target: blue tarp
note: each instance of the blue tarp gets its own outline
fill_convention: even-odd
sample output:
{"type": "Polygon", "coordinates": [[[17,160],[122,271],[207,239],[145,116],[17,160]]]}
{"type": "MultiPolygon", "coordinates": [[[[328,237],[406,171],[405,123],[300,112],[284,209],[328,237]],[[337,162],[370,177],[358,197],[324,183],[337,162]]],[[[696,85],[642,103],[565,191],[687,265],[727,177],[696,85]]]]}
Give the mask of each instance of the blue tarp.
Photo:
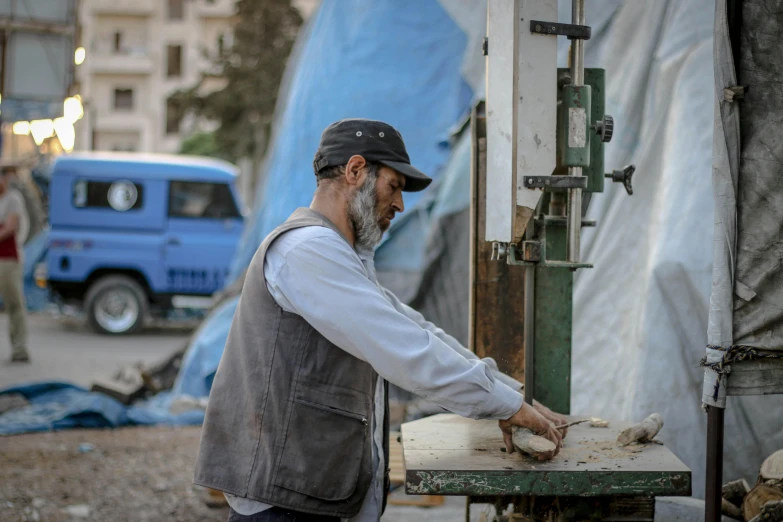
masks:
{"type": "MultiPolygon", "coordinates": [[[[276,136],[265,166],[264,179],[256,196],[257,205],[234,263],[234,277],[238,276],[249,263],[256,249],[265,236],[300,206],[308,206],[316,186],[312,162],[323,128],[341,118],[358,117],[384,120],[395,126],[404,137],[412,162],[422,170],[436,178],[451,153],[442,143],[448,139],[448,131],[468,110],[474,93],[461,71],[468,40],[467,35],[436,0],[379,0],[369,3],[364,0],[324,0],[314,17],[288,88],[280,98],[285,108],[275,125],[276,136]]],[[[406,194],[405,203],[411,209],[424,194],[406,194]]]]}
{"type": "MultiPolygon", "coordinates": [[[[476,93],[464,75],[465,53],[478,50],[476,37],[465,32],[468,8],[446,4],[448,11],[436,0],[323,0],[297,47],[280,100],[273,142],[266,160],[254,210],[233,265],[233,278],[242,274],[263,238],[297,207],[309,205],[316,184],[311,162],[323,129],[335,120],[351,117],[378,119],[391,123],[402,133],[413,163],[436,179],[450,156],[449,132],[466,114],[476,93]]],[[[207,397],[227,336],[238,299],[229,300],[213,310],[194,336],[173,389],[142,404],[127,408],[108,397],[60,382],[3,390],[0,394],[22,390],[34,405],[0,416],[0,434],[84,426],[117,426],[125,424],[200,424],[204,412],[196,409],[176,416],[169,413],[169,405],[180,396],[207,397]]],[[[427,229],[437,183],[428,191],[404,196],[408,209],[379,250],[378,265],[413,271],[423,268],[423,237],[427,229]],[[414,256],[383,256],[384,248],[395,251],[403,247],[414,256]]],[[[39,302],[32,277],[35,263],[44,256],[46,241],[44,233],[34,241],[36,251],[29,253],[25,271],[29,302],[39,302]]],[[[471,0],[463,5],[481,9],[483,1],[471,0]]]]}

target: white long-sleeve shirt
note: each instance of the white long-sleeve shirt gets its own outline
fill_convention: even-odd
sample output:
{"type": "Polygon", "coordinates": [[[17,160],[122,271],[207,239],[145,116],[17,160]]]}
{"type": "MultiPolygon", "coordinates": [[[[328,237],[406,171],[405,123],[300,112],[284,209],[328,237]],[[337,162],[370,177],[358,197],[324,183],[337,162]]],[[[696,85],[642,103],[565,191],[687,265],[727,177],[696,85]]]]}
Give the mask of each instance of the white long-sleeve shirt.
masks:
{"type": "MultiPolygon", "coordinates": [[[[267,250],[264,266],[267,287],[274,299],[285,311],[298,314],[333,344],[373,366],[379,377],[374,405],[373,432],[373,454],[374,480],[360,511],[351,521],[369,522],[379,520],[382,503],[385,466],[383,451],[384,379],[460,415],[471,418],[508,419],[522,406],[521,384],[498,371],[494,360],[489,358],[482,360],[420,314],[400,301],[377,282],[372,252],[357,252],[335,231],[323,227],[305,227],[282,234],[267,250]]],[[[268,509],[269,505],[247,499],[226,495],[231,507],[240,514],[248,515],[268,509]]]]}

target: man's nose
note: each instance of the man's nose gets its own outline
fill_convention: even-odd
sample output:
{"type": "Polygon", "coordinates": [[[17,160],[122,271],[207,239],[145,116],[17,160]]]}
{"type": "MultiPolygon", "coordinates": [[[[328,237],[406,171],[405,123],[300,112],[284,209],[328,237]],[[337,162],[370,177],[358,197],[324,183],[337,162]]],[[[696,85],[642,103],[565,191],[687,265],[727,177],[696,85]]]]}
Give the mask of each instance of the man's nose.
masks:
{"type": "Polygon", "coordinates": [[[397,213],[402,213],[404,210],[404,203],[403,198],[401,193],[394,198],[393,203],[393,207],[397,213]]]}

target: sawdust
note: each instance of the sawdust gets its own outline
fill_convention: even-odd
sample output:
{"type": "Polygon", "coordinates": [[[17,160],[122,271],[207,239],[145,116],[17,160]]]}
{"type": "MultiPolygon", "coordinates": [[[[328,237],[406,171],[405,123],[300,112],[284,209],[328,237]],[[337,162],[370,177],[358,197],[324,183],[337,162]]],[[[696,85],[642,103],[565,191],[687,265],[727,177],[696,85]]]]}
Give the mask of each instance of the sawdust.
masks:
{"type": "Polygon", "coordinates": [[[611,441],[603,440],[580,440],[577,446],[573,446],[563,447],[558,456],[559,459],[572,460],[579,463],[598,462],[606,460],[621,459],[625,459],[643,451],[640,447],[622,447],[611,441]]]}

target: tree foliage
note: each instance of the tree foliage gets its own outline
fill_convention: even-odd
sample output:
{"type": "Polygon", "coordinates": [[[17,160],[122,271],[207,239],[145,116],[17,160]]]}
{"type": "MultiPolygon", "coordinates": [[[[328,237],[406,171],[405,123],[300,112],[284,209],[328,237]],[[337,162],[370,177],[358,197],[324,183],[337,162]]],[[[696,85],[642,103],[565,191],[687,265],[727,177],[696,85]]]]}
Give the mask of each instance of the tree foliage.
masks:
{"type": "Polygon", "coordinates": [[[234,29],[233,43],[222,50],[215,63],[219,75],[227,81],[223,89],[204,94],[202,83],[174,94],[171,99],[180,109],[182,115],[191,113],[196,116],[218,122],[219,126],[214,133],[214,145],[219,153],[233,161],[245,157],[252,158],[256,161],[263,155],[280,85],[287,61],[302,21],[301,15],[291,4],[291,0],[236,0],[237,23],[234,29]]]}

